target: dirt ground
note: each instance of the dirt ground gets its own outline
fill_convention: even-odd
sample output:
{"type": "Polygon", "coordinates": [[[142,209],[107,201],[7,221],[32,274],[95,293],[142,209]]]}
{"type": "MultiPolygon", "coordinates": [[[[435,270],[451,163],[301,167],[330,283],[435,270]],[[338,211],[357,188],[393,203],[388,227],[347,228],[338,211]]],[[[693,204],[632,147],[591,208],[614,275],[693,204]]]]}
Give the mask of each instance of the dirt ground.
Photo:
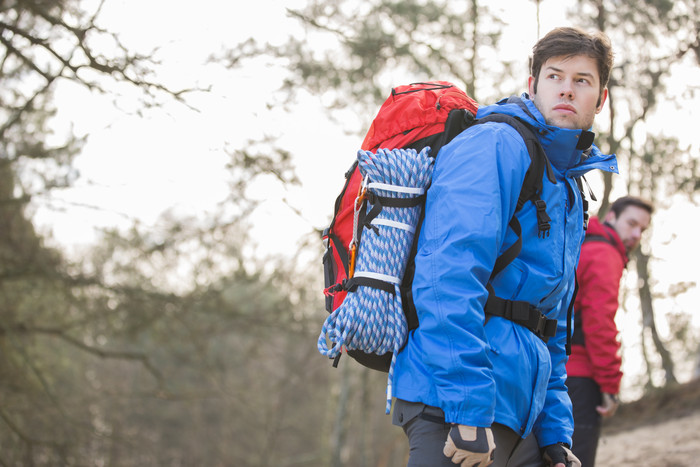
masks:
{"type": "Polygon", "coordinates": [[[651,394],[635,402],[622,405],[616,415],[605,423],[598,450],[596,465],[600,467],[633,466],[656,467],[693,467],[700,466],[700,381],[695,381],[673,388],[651,394]]]}

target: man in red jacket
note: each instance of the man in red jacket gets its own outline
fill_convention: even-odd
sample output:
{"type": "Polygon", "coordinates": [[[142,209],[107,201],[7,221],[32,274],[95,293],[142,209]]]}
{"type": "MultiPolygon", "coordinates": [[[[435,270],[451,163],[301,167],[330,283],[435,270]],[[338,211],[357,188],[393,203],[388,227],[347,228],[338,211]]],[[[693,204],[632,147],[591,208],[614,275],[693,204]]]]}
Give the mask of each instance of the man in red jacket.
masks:
{"type": "Polygon", "coordinates": [[[588,227],[577,270],[579,289],[575,304],[575,329],[572,341],[572,351],[567,366],[567,386],[573,406],[574,428],[572,451],[585,467],[594,467],[602,417],[612,417],[618,406],[618,395],[622,374],[621,369],[620,344],[617,339],[618,331],[614,320],[618,305],[618,296],[622,274],[628,261],[628,253],[639,245],[642,234],[650,224],[653,207],[650,203],[639,198],[627,196],[614,201],[602,224],[597,218],[592,218],[588,227]]]}

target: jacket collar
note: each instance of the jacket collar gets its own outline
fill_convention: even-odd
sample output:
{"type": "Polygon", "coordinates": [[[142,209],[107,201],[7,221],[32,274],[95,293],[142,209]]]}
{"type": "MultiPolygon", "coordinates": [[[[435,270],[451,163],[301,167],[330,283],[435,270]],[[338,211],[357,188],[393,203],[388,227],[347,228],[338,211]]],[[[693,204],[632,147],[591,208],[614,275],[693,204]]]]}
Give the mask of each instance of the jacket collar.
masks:
{"type": "Polygon", "coordinates": [[[552,165],[556,170],[569,176],[579,176],[593,169],[598,169],[618,173],[617,162],[614,155],[604,155],[593,143],[594,133],[588,130],[575,130],[562,128],[546,124],[544,118],[526,92],[519,97],[515,96],[503,99],[496,104],[479,108],[477,118],[493,113],[501,113],[511,115],[519,118],[527,123],[537,131],[539,140],[552,165]]]}

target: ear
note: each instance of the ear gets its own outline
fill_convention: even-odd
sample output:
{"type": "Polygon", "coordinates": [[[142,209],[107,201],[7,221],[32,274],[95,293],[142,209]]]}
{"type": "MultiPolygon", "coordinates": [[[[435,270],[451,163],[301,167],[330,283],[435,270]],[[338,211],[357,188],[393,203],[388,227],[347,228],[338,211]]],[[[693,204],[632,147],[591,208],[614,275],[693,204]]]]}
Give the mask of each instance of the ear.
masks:
{"type": "Polygon", "coordinates": [[[607,213],[605,216],[604,221],[613,224],[615,222],[617,217],[614,211],[611,210],[607,212],[607,213]]]}
{"type": "Polygon", "coordinates": [[[601,112],[608,95],[608,89],[606,88],[602,92],[599,103],[596,109],[596,114],[598,114],[601,112]]]}
{"type": "Polygon", "coordinates": [[[532,98],[535,94],[534,86],[535,80],[536,79],[532,76],[531,75],[528,79],[528,92],[530,97],[532,98]]]}

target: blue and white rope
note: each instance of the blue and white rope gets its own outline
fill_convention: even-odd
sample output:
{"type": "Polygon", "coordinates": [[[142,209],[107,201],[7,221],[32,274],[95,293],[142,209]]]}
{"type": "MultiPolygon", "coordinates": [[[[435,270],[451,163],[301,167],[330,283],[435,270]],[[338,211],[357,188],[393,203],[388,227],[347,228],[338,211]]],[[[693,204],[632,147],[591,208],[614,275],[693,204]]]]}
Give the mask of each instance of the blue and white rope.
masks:
{"type": "MultiPolygon", "coordinates": [[[[408,329],[402,306],[399,286],[403,278],[415,231],[420,215],[421,205],[411,207],[383,207],[381,212],[372,222],[374,229],[364,229],[356,260],[355,277],[371,277],[395,284],[395,294],[367,286],[358,286],[355,292],[349,292],[341,305],[329,315],[324,323],[318,342],[318,348],[321,354],[334,359],[343,348],[381,355],[393,352],[388,378],[386,413],[390,411],[392,395],[393,372],[396,356],[406,340],[408,329]],[[334,344],[329,349],[327,341],[334,344]]],[[[381,197],[408,198],[423,194],[431,181],[434,159],[429,156],[429,147],[418,153],[414,150],[397,149],[391,150],[379,149],[376,154],[368,151],[358,151],[359,169],[363,177],[369,177],[368,190],[381,197]]],[[[368,204],[367,212],[373,207],[368,204]]]]}

